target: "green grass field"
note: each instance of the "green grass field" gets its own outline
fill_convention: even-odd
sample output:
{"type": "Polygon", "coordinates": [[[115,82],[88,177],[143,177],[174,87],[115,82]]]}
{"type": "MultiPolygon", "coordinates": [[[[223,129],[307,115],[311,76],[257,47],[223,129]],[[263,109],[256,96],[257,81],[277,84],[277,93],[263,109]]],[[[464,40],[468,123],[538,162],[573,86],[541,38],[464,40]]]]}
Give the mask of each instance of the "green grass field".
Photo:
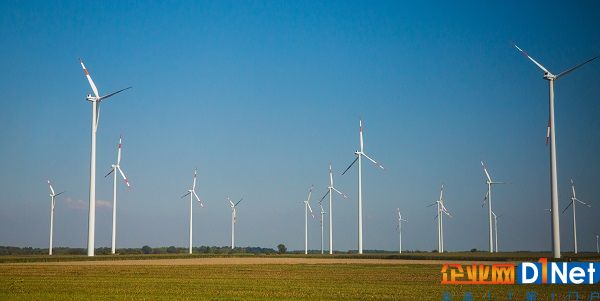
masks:
{"type": "Polygon", "coordinates": [[[538,295],[537,300],[549,300],[548,293],[553,292],[562,297],[554,300],[565,300],[568,290],[579,290],[581,300],[587,300],[591,290],[600,291],[598,285],[575,287],[571,286],[527,285],[500,285],[476,286],[440,285],[440,265],[341,264],[249,265],[134,266],[130,265],[17,265],[5,264],[0,266],[0,300],[164,300],[168,299],[191,300],[441,300],[444,292],[450,292],[455,300],[463,300],[465,292],[471,292],[476,300],[486,300],[488,291],[492,300],[508,300],[507,293],[513,292],[513,300],[525,300],[526,291],[535,291],[538,295]]]}

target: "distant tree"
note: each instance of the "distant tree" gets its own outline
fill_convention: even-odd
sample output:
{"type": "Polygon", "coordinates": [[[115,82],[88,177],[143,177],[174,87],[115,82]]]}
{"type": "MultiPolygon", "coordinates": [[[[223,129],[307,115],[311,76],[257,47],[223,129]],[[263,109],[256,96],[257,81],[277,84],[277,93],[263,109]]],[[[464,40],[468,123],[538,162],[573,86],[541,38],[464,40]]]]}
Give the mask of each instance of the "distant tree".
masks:
{"type": "Polygon", "coordinates": [[[471,252],[475,252],[479,251],[475,248],[474,248],[469,251],[471,252]]]}
{"type": "Polygon", "coordinates": [[[285,245],[283,244],[279,244],[277,247],[279,255],[280,254],[285,254],[287,251],[287,249],[285,245]]]}
{"type": "Polygon", "coordinates": [[[145,244],[142,248],[142,253],[145,254],[151,254],[152,252],[152,248],[150,246],[146,245],[145,244]]]}
{"type": "Polygon", "coordinates": [[[173,246],[169,246],[167,249],[167,253],[178,253],[178,252],[177,248],[173,246]]]}

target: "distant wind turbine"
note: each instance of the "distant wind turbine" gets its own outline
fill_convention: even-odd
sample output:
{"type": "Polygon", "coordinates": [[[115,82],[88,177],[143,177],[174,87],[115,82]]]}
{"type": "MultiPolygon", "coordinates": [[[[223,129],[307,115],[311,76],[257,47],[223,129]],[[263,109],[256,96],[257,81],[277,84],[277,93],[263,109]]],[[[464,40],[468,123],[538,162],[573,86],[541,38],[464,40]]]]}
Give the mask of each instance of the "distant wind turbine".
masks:
{"type": "Polygon", "coordinates": [[[505,184],[505,182],[498,182],[492,181],[491,177],[483,161],[480,162],[482,166],[486,177],[487,191],[484,199],[484,203],[486,199],[488,204],[489,232],[489,247],[490,253],[494,252],[493,237],[492,230],[493,232],[492,217],[493,213],[492,206],[492,185],[499,184],[505,184]]]}
{"type": "Polygon", "coordinates": [[[314,219],[314,215],[311,207],[309,202],[312,194],[313,186],[311,186],[309,190],[308,196],[306,201],[304,201],[305,213],[305,254],[308,254],[308,216],[309,210],[311,215],[314,219]]]}
{"type": "Polygon", "coordinates": [[[600,254],[600,247],[599,242],[600,234],[595,233],[596,241],[597,253],[600,254]]]}
{"type": "Polygon", "coordinates": [[[333,180],[333,178],[332,167],[330,163],[329,168],[329,173],[330,183],[328,187],[328,191],[326,193],[322,198],[319,203],[321,203],[329,194],[329,254],[333,254],[333,230],[332,217],[333,213],[332,208],[333,192],[335,192],[339,194],[345,198],[347,198],[347,196],[343,193],[334,187],[333,180]]]}
{"type": "Polygon", "coordinates": [[[551,184],[551,197],[552,219],[552,242],[553,258],[561,258],[560,229],[559,220],[557,172],[557,163],[555,131],[556,126],[555,122],[554,101],[554,82],[564,76],[599,57],[597,56],[568,69],[556,75],[553,74],[547,69],[530,56],[523,50],[514,44],[517,50],[521,52],[524,56],[530,60],[540,69],[544,72],[543,78],[549,82],[549,117],[547,129],[546,143],[550,142],[550,162],[551,184]]]}
{"type": "Polygon", "coordinates": [[[438,252],[443,254],[444,250],[444,245],[443,222],[443,214],[447,215],[447,216],[451,217],[453,216],[449,213],[444,204],[444,200],[443,195],[444,186],[442,183],[439,200],[427,206],[430,207],[436,205],[437,207],[436,215],[434,219],[437,219],[438,223],[438,252]]]}
{"type": "Polygon", "coordinates": [[[192,236],[193,229],[193,202],[194,198],[199,202],[201,207],[204,207],[203,203],[195,191],[196,184],[197,178],[197,170],[194,170],[193,183],[192,188],[185,194],[180,198],[183,198],[189,195],[190,196],[190,200],[189,231],[189,254],[193,254],[192,253],[193,234],[192,236]]]}
{"type": "Polygon", "coordinates": [[[362,158],[363,156],[369,160],[379,168],[384,169],[384,167],[366,154],[364,151],[363,137],[362,120],[359,120],[359,150],[355,151],[356,158],[346,169],[342,174],[343,176],[358,160],[358,253],[363,255],[363,230],[362,215],[363,217],[362,208],[362,158]]]}
{"type": "Polygon", "coordinates": [[[572,206],[573,216],[573,235],[574,249],[574,253],[577,254],[578,253],[577,238],[576,215],[576,203],[578,202],[586,206],[591,208],[591,205],[577,199],[575,191],[575,186],[573,180],[574,179],[570,179],[571,183],[572,193],[571,202],[564,208],[563,213],[571,206],[572,206]]]}
{"type": "Polygon", "coordinates": [[[112,235],[111,254],[115,254],[116,248],[116,218],[117,196],[117,170],[123,179],[125,184],[130,188],[130,183],[122,170],[120,166],[122,145],[122,137],[120,137],[119,140],[117,155],[117,159],[116,163],[112,165],[112,169],[109,173],[105,175],[105,177],[109,176],[112,172],[113,176],[113,197],[112,220],[112,235]]]}
{"type": "Polygon", "coordinates": [[[231,231],[231,249],[233,250],[235,247],[235,225],[237,221],[237,207],[239,203],[244,199],[242,197],[238,202],[234,204],[229,197],[227,199],[230,204],[231,210],[231,226],[232,224],[231,231]]]}
{"type": "Polygon", "coordinates": [[[321,220],[320,218],[321,234],[321,254],[325,253],[324,252],[324,247],[323,249],[324,243],[324,238],[323,240],[324,235],[323,231],[324,225],[324,215],[328,213],[326,212],[325,212],[321,202],[319,202],[320,210],[321,208],[320,212],[321,220]]]}
{"type": "Polygon", "coordinates": [[[397,222],[398,221],[397,229],[399,233],[399,253],[402,253],[402,222],[407,222],[407,220],[403,219],[400,211],[398,207],[397,209],[398,218],[397,222]]]}
{"type": "Polygon", "coordinates": [[[493,211],[492,213],[494,221],[494,226],[495,236],[494,234],[495,240],[495,252],[498,252],[498,233],[497,222],[497,218],[501,217],[503,215],[496,215],[493,211]]]}
{"type": "Polygon", "coordinates": [[[96,165],[96,135],[98,126],[100,111],[100,103],[110,97],[111,97],[132,87],[128,87],[100,97],[98,90],[91,77],[82,60],[80,58],[80,63],[83,69],[85,75],[93,91],[94,95],[88,94],[86,98],[92,105],[91,136],[91,143],[90,176],[89,203],[88,228],[88,235],[87,256],[94,256],[95,246],[95,214],[96,200],[95,187],[96,165]]]}
{"type": "Polygon", "coordinates": [[[64,193],[66,191],[63,191],[59,193],[55,193],[55,192],[52,185],[51,184],[50,180],[47,180],[48,186],[49,184],[50,193],[49,195],[51,200],[51,204],[50,209],[51,209],[50,218],[50,226],[49,247],[49,255],[52,255],[53,249],[53,220],[55,205],[55,198],[59,195],[64,193]]]}

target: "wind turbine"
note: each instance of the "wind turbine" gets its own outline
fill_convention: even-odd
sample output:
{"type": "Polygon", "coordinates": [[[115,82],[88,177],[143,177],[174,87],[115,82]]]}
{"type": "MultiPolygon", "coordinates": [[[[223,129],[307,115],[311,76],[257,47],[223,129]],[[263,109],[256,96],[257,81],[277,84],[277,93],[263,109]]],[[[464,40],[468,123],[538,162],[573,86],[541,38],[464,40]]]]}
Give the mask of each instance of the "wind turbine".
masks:
{"type": "Polygon", "coordinates": [[[497,222],[497,218],[501,217],[503,215],[496,215],[492,210],[492,214],[494,219],[494,226],[495,236],[494,234],[495,240],[495,252],[498,252],[498,235],[497,222]]]}
{"type": "Polygon", "coordinates": [[[600,254],[600,248],[599,241],[600,235],[596,233],[595,232],[596,241],[597,253],[600,254]]]}
{"type": "Polygon", "coordinates": [[[308,254],[308,212],[309,210],[311,215],[314,219],[314,215],[311,207],[309,202],[312,194],[313,186],[311,186],[309,190],[309,193],[306,201],[304,201],[305,207],[305,254],[308,254]]]}
{"type": "Polygon", "coordinates": [[[576,198],[575,187],[573,180],[574,179],[570,179],[571,183],[572,193],[571,202],[567,205],[563,211],[563,213],[571,206],[572,206],[573,216],[573,233],[574,249],[574,253],[576,254],[578,253],[577,240],[576,216],[576,202],[578,202],[591,208],[591,205],[587,204],[588,203],[583,202],[576,198]]]}
{"type": "Polygon", "coordinates": [[[550,143],[550,162],[551,184],[551,197],[552,219],[552,246],[554,258],[561,258],[560,237],[559,214],[557,175],[557,163],[555,131],[556,126],[555,123],[554,100],[554,83],[555,81],[597,58],[598,56],[592,58],[586,61],[568,69],[556,75],[553,74],[530,56],[515,44],[514,45],[524,56],[530,60],[540,69],[544,72],[543,78],[549,82],[549,116],[546,139],[546,144],[550,143]]]}
{"type": "Polygon", "coordinates": [[[399,253],[402,253],[402,230],[401,223],[403,222],[407,222],[407,220],[403,219],[400,211],[398,207],[397,209],[398,219],[398,223],[397,228],[399,232],[399,253]]]}
{"type": "Polygon", "coordinates": [[[321,233],[321,254],[325,253],[324,252],[323,247],[324,244],[323,243],[323,228],[324,218],[323,218],[326,213],[327,215],[327,212],[325,212],[321,202],[319,202],[320,209],[321,209],[320,213],[321,219],[320,218],[321,233]]]}
{"type": "Polygon", "coordinates": [[[493,232],[492,217],[492,193],[491,186],[497,184],[505,184],[505,182],[498,182],[492,181],[491,177],[483,161],[480,162],[482,166],[486,177],[487,190],[486,195],[484,198],[484,204],[486,199],[488,203],[489,230],[489,247],[490,253],[494,253],[493,237],[492,230],[493,232]]]}
{"type": "Polygon", "coordinates": [[[93,91],[94,95],[88,94],[86,98],[92,105],[91,132],[91,148],[90,171],[89,207],[88,226],[88,237],[87,256],[94,256],[95,240],[95,210],[96,202],[95,187],[96,165],[96,136],[100,112],[100,103],[104,100],[116,94],[131,88],[129,87],[111,93],[104,96],[100,96],[97,88],[84,64],[82,59],[80,59],[80,63],[83,69],[85,75],[93,91]]]}
{"type": "Polygon", "coordinates": [[[193,222],[193,200],[194,198],[199,202],[201,207],[204,207],[203,203],[195,191],[197,175],[197,169],[194,170],[193,183],[192,188],[185,194],[180,198],[183,198],[189,195],[190,197],[190,213],[189,218],[190,216],[189,231],[189,254],[192,254],[192,238],[193,226],[192,228],[193,222]]]}
{"type": "Polygon", "coordinates": [[[363,254],[362,215],[362,158],[363,156],[369,160],[379,168],[384,169],[384,167],[373,159],[364,153],[363,133],[362,128],[362,120],[359,120],[359,150],[355,151],[356,158],[346,169],[342,174],[343,176],[358,160],[358,253],[363,254]]]}
{"type": "Polygon", "coordinates": [[[326,193],[319,202],[320,204],[329,194],[329,254],[333,254],[333,233],[332,214],[333,216],[332,210],[332,206],[333,192],[335,192],[339,194],[345,198],[347,198],[347,196],[334,187],[333,180],[333,178],[332,167],[330,163],[329,168],[329,173],[330,183],[328,187],[328,191],[326,193]]]}
{"type": "Polygon", "coordinates": [[[229,201],[231,209],[231,226],[232,224],[231,230],[232,228],[231,237],[231,249],[233,250],[235,247],[235,225],[237,217],[237,206],[243,199],[242,197],[238,202],[234,204],[228,196],[227,200],[229,201]]]}
{"type": "Polygon", "coordinates": [[[55,204],[55,198],[59,195],[64,193],[66,191],[63,191],[59,193],[55,193],[55,192],[52,185],[51,184],[50,180],[47,180],[48,185],[49,185],[51,202],[50,225],[49,247],[49,255],[52,255],[53,247],[53,220],[55,204]]]}
{"type": "Polygon", "coordinates": [[[122,141],[122,135],[119,139],[118,149],[117,156],[117,160],[116,164],[111,165],[112,167],[111,171],[104,176],[106,177],[113,173],[113,197],[112,220],[112,237],[111,254],[115,254],[116,248],[116,218],[117,196],[117,171],[119,172],[125,183],[127,187],[131,187],[129,182],[127,178],[122,170],[120,166],[121,157],[122,141]]]}
{"type": "Polygon", "coordinates": [[[437,206],[437,210],[436,215],[434,219],[438,219],[438,253],[443,253],[444,249],[443,242],[444,233],[443,235],[443,214],[445,214],[449,216],[449,217],[453,217],[452,216],[448,211],[444,205],[443,202],[444,201],[443,196],[444,185],[442,184],[440,192],[440,195],[439,200],[427,206],[428,207],[435,205],[437,206]]]}

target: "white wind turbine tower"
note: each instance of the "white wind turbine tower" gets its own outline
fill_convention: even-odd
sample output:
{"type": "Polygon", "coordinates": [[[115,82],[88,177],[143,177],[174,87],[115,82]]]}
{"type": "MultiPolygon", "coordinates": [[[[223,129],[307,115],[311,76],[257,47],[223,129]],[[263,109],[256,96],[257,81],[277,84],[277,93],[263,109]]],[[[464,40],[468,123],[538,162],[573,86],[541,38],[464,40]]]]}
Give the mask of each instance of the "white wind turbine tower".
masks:
{"type": "Polygon", "coordinates": [[[596,233],[595,232],[596,241],[597,253],[600,254],[600,248],[599,241],[600,235],[596,233]]]}
{"type": "Polygon", "coordinates": [[[48,186],[49,184],[50,193],[49,195],[51,200],[51,204],[50,209],[51,207],[50,220],[50,226],[49,247],[49,255],[52,255],[53,247],[53,220],[55,204],[55,198],[59,195],[65,192],[66,191],[63,191],[59,193],[55,193],[55,192],[52,185],[51,184],[50,180],[47,180],[48,186]]]}
{"type": "Polygon", "coordinates": [[[333,193],[334,191],[339,194],[345,198],[347,198],[347,196],[334,187],[333,180],[333,178],[332,167],[330,163],[329,168],[329,173],[330,183],[328,187],[328,191],[326,193],[322,198],[319,203],[321,203],[329,194],[329,254],[333,254],[333,236],[332,211],[332,207],[333,193]]]}
{"type": "Polygon", "coordinates": [[[312,194],[313,186],[311,186],[309,190],[309,193],[306,201],[304,201],[305,207],[305,254],[308,254],[308,212],[310,211],[311,216],[314,218],[314,215],[311,207],[309,202],[312,194]]]}
{"type": "Polygon", "coordinates": [[[362,120],[359,120],[359,150],[355,151],[356,158],[346,169],[342,174],[343,175],[352,167],[354,163],[358,161],[358,253],[363,255],[363,239],[362,214],[362,155],[369,160],[379,168],[384,169],[384,167],[369,156],[365,154],[364,149],[363,139],[362,124],[362,120]]]}
{"type": "Polygon", "coordinates": [[[563,211],[563,213],[571,206],[572,206],[573,216],[573,235],[574,249],[574,253],[577,254],[578,252],[577,236],[576,217],[576,202],[578,202],[591,208],[591,205],[577,199],[575,191],[575,186],[573,180],[574,179],[570,179],[571,183],[572,193],[571,202],[567,205],[563,211]]]}
{"type": "Polygon", "coordinates": [[[497,218],[501,217],[503,215],[496,215],[492,210],[492,213],[494,221],[494,226],[495,236],[494,234],[495,240],[495,252],[498,252],[498,235],[497,222],[497,218]]]}
{"type": "Polygon", "coordinates": [[[438,219],[438,253],[443,253],[444,251],[444,247],[443,243],[444,239],[443,228],[443,214],[445,214],[449,216],[449,217],[453,217],[452,216],[448,211],[444,205],[443,201],[444,201],[443,195],[444,185],[442,184],[440,192],[440,195],[439,200],[427,206],[428,207],[432,207],[430,206],[436,205],[437,207],[436,215],[434,219],[438,219]]]}
{"type": "Polygon", "coordinates": [[[483,168],[486,178],[487,191],[484,200],[484,204],[487,199],[488,204],[489,232],[489,247],[490,253],[494,252],[493,238],[493,234],[492,215],[493,215],[492,208],[492,185],[499,184],[505,184],[505,182],[498,182],[492,181],[491,177],[483,161],[480,162],[483,168]]]}
{"type": "Polygon", "coordinates": [[[203,203],[196,193],[195,191],[197,175],[197,169],[194,170],[193,183],[192,188],[185,194],[180,198],[183,198],[189,195],[190,197],[190,212],[189,219],[190,217],[189,230],[189,254],[192,254],[192,248],[193,216],[193,200],[194,198],[199,202],[201,207],[203,207],[203,203]]]}
{"type": "Polygon", "coordinates": [[[402,253],[402,228],[401,223],[403,222],[407,222],[407,220],[403,219],[400,211],[398,207],[397,209],[398,219],[398,223],[397,228],[399,232],[399,253],[402,253]]]}
{"type": "Polygon", "coordinates": [[[324,215],[328,213],[326,212],[325,212],[321,202],[319,202],[320,210],[321,208],[320,212],[321,220],[320,218],[321,234],[321,254],[325,253],[324,252],[323,243],[324,231],[323,233],[324,221],[324,215]]]}
{"type": "Polygon", "coordinates": [[[100,97],[98,90],[91,77],[82,60],[80,58],[80,63],[83,69],[85,75],[93,91],[94,95],[88,94],[86,98],[92,105],[91,132],[91,148],[90,171],[89,207],[88,226],[88,237],[87,256],[94,256],[95,240],[95,214],[96,200],[95,187],[96,165],[96,136],[100,112],[100,103],[104,100],[132,87],[128,87],[100,97]]]}
{"type": "Polygon", "coordinates": [[[534,63],[539,68],[544,72],[543,78],[549,82],[549,117],[547,130],[546,143],[550,142],[550,162],[551,184],[551,198],[552,220],[552,242],[553,258],[561,258],[559,215],[558,200],[557,171],[556,160],[557,162],[555,131],[556,126],[555,122],[554,103],[554,82],[563,76],[568,74],[578,68],[597,58],[597,56],[555,75],[548,70],[515,44],[514,46],[526,57],[534,63]]]}
{"type": "Polygon", "coordinates": [[[113,164],[111,170],[105,177],[109,176],[112,172],[113,176],[113,197],[112,220],[112,237],[111,254],[115,254],[116,248],[116,218],[117,196],[117,171],[119,172],[125,183],[127,187],[131,187],[129,182],[127,178],[122,170],[120,166],[122,145],[122,135],[119,140],[117,155],[117,160],[116,164],[113,164]]]}
{"type": "Polygon", "coordinates": [[[231,249],[233,250],[235,247],[235,226],[237,219],[237,206],[243,199],[243,198],[238,201],[238,202],[234,204],[228,196],[227,200],[229,201],[231,209],[231,249]]]}

